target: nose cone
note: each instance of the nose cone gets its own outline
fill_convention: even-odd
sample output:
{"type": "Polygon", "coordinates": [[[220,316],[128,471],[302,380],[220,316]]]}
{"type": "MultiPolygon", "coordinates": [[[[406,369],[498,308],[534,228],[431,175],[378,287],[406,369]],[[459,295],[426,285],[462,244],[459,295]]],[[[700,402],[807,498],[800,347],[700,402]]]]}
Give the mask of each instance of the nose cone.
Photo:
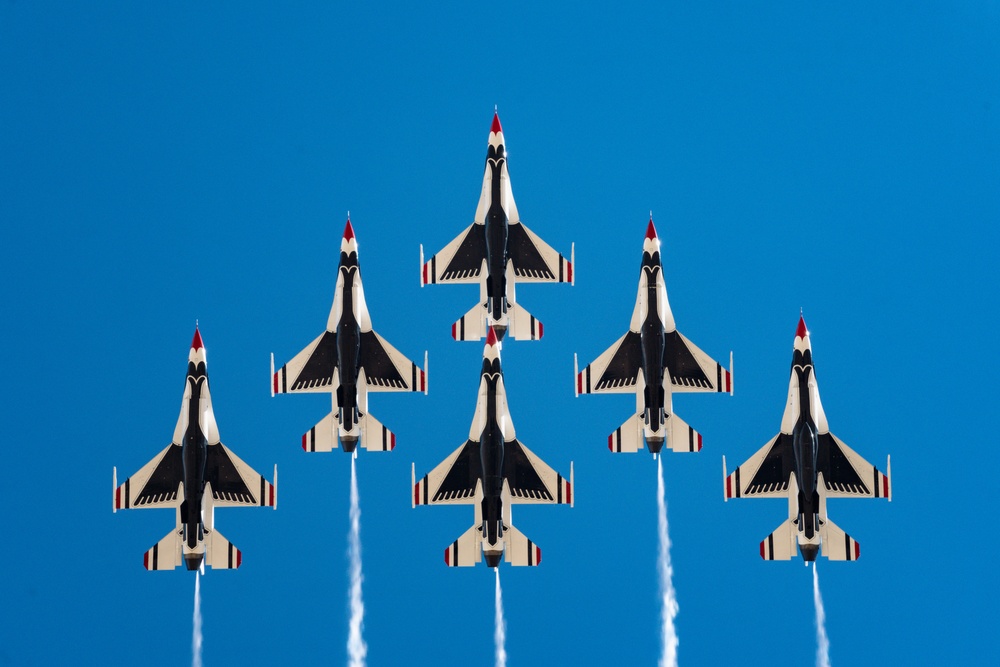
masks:
{"type": "Polygon", "coordinates": [[[203,342],[201,336],[200,331],[196,325],[196,330],[195,330],[192,343],[191,348],[196,351],[204,348],[203,342]]]}
{"type": "Polygon", "coordinates": [[[808,331],[805,321],[804,323],[804,318],[800,313],[800,319],[797,326],[796,335],[797,338],[804,338],[808,335],[808,331]]]}
{"type": "Polygon", "coordinates": [[[648,240],[654,240],[658,238],[656,230],[651,216],[650,218],[647,229],[645,238],[648,240]]]}
{"type": "Polygon", "coordinates": [[[355,239],[355,234],[349,216],[348,218],[345,227],[343,238],[346,241],[350,241],[355,239]]]}
{"type": "Polygon", "coordinates": [[[495,112],[492,122],[491,129],[491,134],[502,134],[502,129],[501,124],[497,112],[495,112]]]}

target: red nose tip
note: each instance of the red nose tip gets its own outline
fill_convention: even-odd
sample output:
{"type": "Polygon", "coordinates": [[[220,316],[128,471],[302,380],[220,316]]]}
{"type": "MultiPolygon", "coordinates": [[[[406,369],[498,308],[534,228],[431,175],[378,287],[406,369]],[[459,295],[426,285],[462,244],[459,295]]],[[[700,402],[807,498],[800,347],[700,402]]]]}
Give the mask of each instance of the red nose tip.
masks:
{"type": "Polygon", "coordinates": [[[495,346],[497,343],[497,338],[494,330],[492,326],[489,329],[486,341],[487,346],[495,346]]]}
{"type": "Polygon", "coordinates": [[[491,128],[491,133],[501,133],[502,131],[501,125],[499,119],[498,114],[495,112],[491,128]]]}
{"type": "Polygon", "coordinates": [[[348,217],[344,233],[344,239],[349,241],[355,238],[354,231],[349,217],[348,217]]]}
{"type": "Polygon", "coordinates": [[[200,333],[199,329],[196,327],[191,347],[196,350],[203,348],[203,342],[200,333]]]}
{"type": "Polygon", "coordinates": [[[807,328],[803,318],[800,314],[800,319],[798,325],[796,333],[796,337],[800,338],[804,338],[807,334],[807,328]]]}
{"type": "Polygon", "coordinates": [[[648,239],[657,239],[657,234],[653,222],[651,217],[647,228],[646,237],[648,239]]]}

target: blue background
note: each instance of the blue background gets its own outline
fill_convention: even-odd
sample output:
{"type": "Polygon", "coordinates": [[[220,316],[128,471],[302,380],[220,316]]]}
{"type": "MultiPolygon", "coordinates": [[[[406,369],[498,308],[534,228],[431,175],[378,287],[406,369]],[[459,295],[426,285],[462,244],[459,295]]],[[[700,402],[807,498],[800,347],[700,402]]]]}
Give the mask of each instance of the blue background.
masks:
{"type": "Polygon", "coordinates": [[[792,342],[800,307],[810,327],[822,398],[833,432],[879,467],[893,454],[894,501],[831,500],[829,515],[862,544],[860,562],[819,564],[835,665],[996,663],[996,376],[1000,10],[996,2],[852,3],[504,3],[499,5],[294,3],[280,8],[236,3],[103,4],[6,2],[0,8],[0,266],[3,294],[5,505],[0,663],[29,665],[105,661],[172,665],[189,661],[193,584],[190,572],[147,573],[141,555],[174,525],[169,511],[111,513],[111,468],[129,476],[169,442],[179,409],[189,341],[198,318],[208,351],[215,409],[224,442],[263,474],[280,465],[279,510],[219,510],[217,525],[245,554],[239,572],[209,572],[202,582],[206,664],[345,662],[349,459],[341,453],[305,455],[298,437],[330,409],[326,396],[268,396],[268,352],[285,361],[322,331],[332,298],[340,236],[350,209],[374,327],[411,359],[430,352],[430,396],[373,394],[370,411],[399,435],[395,452],[358,457],[369,664],[492,663],[493,572],[444,567],[442,549],[472,524],[471,508],[410,508],[410,463],[426,473],[468,436],[482,346],[451,341],[448,328],[477,298],[475,287],[418,286],[418,244],[435,253],[473,220],[494,104],[504,125],[514,194],[524,222],[563,254],[576,242],[577,286],[523,285],[518,301],[546,324],[543,341],[504,346],[510,406],[520,439],[564,475],[575,460],[577,507],[517,507],[514,523],[544,549],[540,568],[503,568],[510,664],[652,664],[660,654],[656,557],[655,464],[647,454],[612,456],[605,437],[628,416],[634,397],[572,396],[572,353],[587,364],[624,332],[632,312],[645,225],[651,209],[663,243],[667,287],[679,330],[717,360],[735,351],[735,395],[679,395],[674,408],[706,438],[701,454],[664,457],[682,664],[803,665],[816,653],[810,571],[799,563],[761,562],[757,543],[785,518],[784,501],[722,502],[721,456],[739,464],[777,431],[784,405],[792,342]]]}

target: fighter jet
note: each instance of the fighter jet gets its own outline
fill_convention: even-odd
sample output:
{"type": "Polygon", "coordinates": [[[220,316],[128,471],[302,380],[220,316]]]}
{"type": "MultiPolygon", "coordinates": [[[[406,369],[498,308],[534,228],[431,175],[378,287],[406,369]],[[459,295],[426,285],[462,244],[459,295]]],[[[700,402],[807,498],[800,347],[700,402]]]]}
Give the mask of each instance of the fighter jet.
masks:
{"type": "Polygon", "coordinates": [[[340,248],[340,261],[333,303],[325,331],[275,373],[273,355],[271,355],[271,395],[287,393],[331,393],[333,411],[302,436],[302,448],[308,452],[328,452],[337,447],[338,438],[345,452],[353,453],[358,445],[372,451],[389,451],[395,447],[395,435],[368,413],[368,392],[421,391],[427,394],[426,351],[423,370],[410,361],[373,330],[363,290],[358,259],[358,245],[349,215],[340,248]]]}
{"type": "Polygon", "coordinates": [[[474,504],[475,524],[445,550],[444,557],[447,566],[473,566],[480,561],[484,553],[488,567],[497,568],[501,558],[515,566],[535,566],[541,562],[541,549],[512,525],[511,504],[573,504],[573,466],[568,480],[549,467],[517,439],[508,408],[500,359],[500,344],[492,328],[487,332],[477,403],[468,440],[417,483],[412,466],[413,498],[412,505],[474,504]]]}
{"type": "Polygon", "coordinates": [[[515,301],[515,282],[574,282],[573,263],[575,248],[571,245],[571,257],[568,261],[522,224],[511,190],[507,165],[505,141],[499,119],[495,112],[490,131],[482,191],[473,223],[442,250],[425,262],[423,246],[420,247],[421,285],[440,283],[480,283],[480,301],[452,326],[452,337],[457,340],[481,340],[490,328],[495,329],[499,340],[510,329],[516,340],[537,340],[543,336],[543,325],[515,301]]]}
{"type": "Polygon", "coordinates": [[[800,317],[794,342],[788,397],[779,433],[731,474],[726,474],[726,464],[723,456],[724,499],[747,497],[788,497],[790,517],[760,544],[760,556],[766,560],[790,560],[796,553],[796,544],[805,562],[815,561],[819,553],[831,560],[857,560],[860,554],[860,545],[827,517],[826,502],[831,497],[891,498],[891,468],[887,457],[887,474],[883,474],[830,432],[820,399],[813,363],[809,334],[804,319],[800,317]]]}
{"type": "Polygon", "coordinates": [[[146,570],[174,569],[183,561],[188,570],[198,570],[205,564],[214,569],[235,569],[241,566],[241,552],[216,530],[214,524],[214,509],[218,507],[267,506],[277,509],[277,465],[274,469],[274,485],[270,483],[221,443],[212,405],[207,372],[207,356],[200,333],[196,327],[190,351],[181,409],[171,443],[152,460],[121,485],[117,485],[117,468],[113,471],[114,483],[113,510],[176,507],[176,527],[143,555],[146,570]]]}
{"type": "Polygon", "coordinates": [[[676,330],[664,282],[659,240],[651,216],[644,241],[637,299],[628,331],[593,362],[580,371],[574,354],[575,393],[636,393],[636,413],[608,437],[608,447],[613,452],[636,452],[646,444],[655,459],[665,444],[675,452],[697,452],[702,448],[702,436],[673,413],[672,393],[695,392],[733,392],[731,353],[730,370],[726,370],[676,330]]]}

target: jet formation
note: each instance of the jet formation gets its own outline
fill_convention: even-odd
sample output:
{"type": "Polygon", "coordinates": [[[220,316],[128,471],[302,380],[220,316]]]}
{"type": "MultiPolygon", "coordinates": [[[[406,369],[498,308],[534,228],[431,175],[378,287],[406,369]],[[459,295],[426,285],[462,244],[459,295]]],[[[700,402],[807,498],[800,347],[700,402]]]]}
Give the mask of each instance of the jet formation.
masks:
{"type": "MultiPolygon", "coordinates": [[[[490,129],[482,189],[472,224],[426,262],[421,248],[420,284],[479,283],[480,297],[472,309],[451,326],[455,340],[485,340],[475,410],[467,440],[419,481],[411,463],[412,505],[473,505],[474,524],[443,551],[446,566],[472,566],[483,561],[494,569],[502,560],[516,566],[537,566],[542,550],[512,524],[512,504],[574,504],[573,463],[568,479],[552,469],[518,439],[509,410],[500,355],[503,340],[539,340],[543,334],[543,324],[516,302],[515,287],[518,282],[574,283],[575,246],[567,260],[522,224],[511,190],[504,135],[496,112],[490,129]]],[[[798,551],[807,563],[821,555],[833,560],[857,560],[859,544],[827,518],[828,497],[892,497],[889,462],[884,475],[830,432],[816,381],[808,330],[801,315],[794,342],[788,398],[779,433],[730,475],[723,456],[724,498],[788,497],[788,518],[760,544],[760,554],[766,560],[790,560],[798,551]]],[[[277,465],[272,485],[221,443],[209,392],[206,350],[197,326],[190,350],[181,410],[170,445],[120,486],[114,469],[113,510],[174,507],[176,527],[143,555],[148,570],[174,569],[183,562],[187,570],[239,568],[242,553],[215,529],[214,509],[232,506],[277,506],[277,465]]],[[[574,394],[635,393],[636,411],[606,439],[611,452],[635,452],[645,447],[656,457],[666,448],[676,452],[700,452],[703,436],[674,413],[674,393],[733,393],[732,352],[726,369],[677,330],[664,282],[660,240],[651,216],[644,237],[636,301],[627,332],[581,371],[574,353],[574,394]]],[[[392,451],[397,436],[368,412],[369,392],[427,392],[427,353],[421,369],[374,331],[361,279],[357,240],[349,213],[340,245],[333,302],[324,331],[276,372],[271,354],[270,394],[330,393],[332,411],[300,437],[304,451],[392,451]]]]}
{"type": "Polygon", "coordinates": [[[114,469],[114,510],[174,507],[176,511],[176,527],[143,555],[146,570],[174,569],[183,561],[188,570],[200,570],[205,564],[214,569],[234,569],[241,566],[242,553],[215,528],[214,509],[218,507],[277,507],[277,465],[274,469],[274,484],[270,483],[221,443],[210,394],[207,370],[207,355],[200,333],[196,328],[189,353],[186,378],[180,413],[170,445],[121,485],[117,485],[117,468],[114,469]]]}
{"type": "Polygon", "coordinates": [[[788,397],[779,433],[732,473],[727,474],[723,456],[724,498],[788,497],[788,519],[760,543],[760,556],[766,560],[790,560],[795,554],[797,548],[805,562],[815,561],[819,553],[831,560],[857,560],[860,555],[860,544],[828,519],[826,506],[828,497],[891,498],[890,460],[885,475],[831,433],[820,399],[808,330],[801,315],[794,340],[788,397]]]}

